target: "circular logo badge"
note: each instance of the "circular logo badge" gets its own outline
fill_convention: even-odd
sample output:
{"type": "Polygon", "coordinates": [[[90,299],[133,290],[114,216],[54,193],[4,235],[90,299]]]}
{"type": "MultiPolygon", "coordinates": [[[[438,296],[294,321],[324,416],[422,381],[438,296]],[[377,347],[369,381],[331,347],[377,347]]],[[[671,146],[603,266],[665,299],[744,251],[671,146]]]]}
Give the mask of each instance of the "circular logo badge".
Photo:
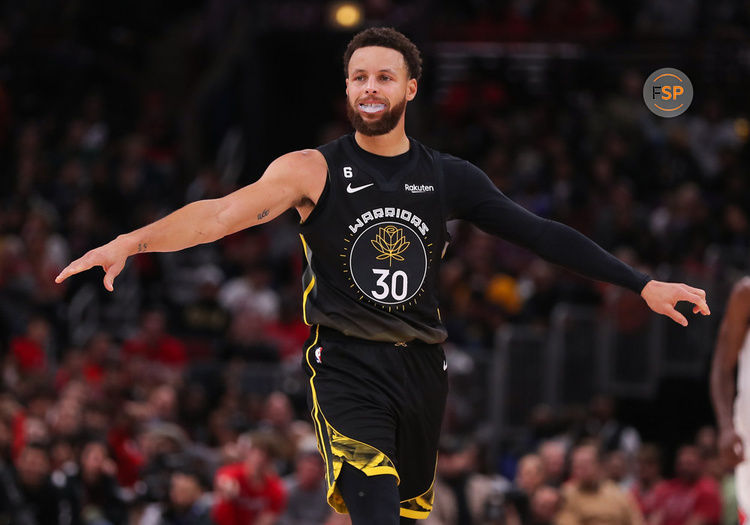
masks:
{"type": "Polygon", "coordinates": [[[676,68],[664,68],[654,71],[647,79],[643,88],[643,94],[644,102],[651,112],[659,116],[669,118],[679,116],[688,109],[693,99],[693,86],[686,74],[676,68]]]}
{"type": "Polygon", "coordinates": [[[352,245],[349,258],[349,265],[352,279],[361,292],[370,299],[382,305],[396,305],[408,301],[420,291],[426,275],[427,267],[427,254],[421,237],[407,224],[387,221],[374,224],[362,231],[352,245]]]}

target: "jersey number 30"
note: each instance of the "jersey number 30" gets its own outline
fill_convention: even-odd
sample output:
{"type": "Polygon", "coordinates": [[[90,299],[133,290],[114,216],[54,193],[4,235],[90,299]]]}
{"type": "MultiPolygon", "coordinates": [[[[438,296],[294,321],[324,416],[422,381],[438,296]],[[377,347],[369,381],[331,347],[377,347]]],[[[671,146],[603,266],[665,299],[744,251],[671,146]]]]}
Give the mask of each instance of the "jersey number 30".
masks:
{"type": "Polygon", "coordinates": [[[382,300],[390,296],[398,302],[406,298],[408,291],[408,278],[406,273],[402,270],[398,270],[393,273],[388,269],[373,269],[373,273],[378,276],[376,284],[379,289],[371,291],[373,297],[378,300],[382,300]],[[390,275],[390,283],[388,278],[390,275]]]}

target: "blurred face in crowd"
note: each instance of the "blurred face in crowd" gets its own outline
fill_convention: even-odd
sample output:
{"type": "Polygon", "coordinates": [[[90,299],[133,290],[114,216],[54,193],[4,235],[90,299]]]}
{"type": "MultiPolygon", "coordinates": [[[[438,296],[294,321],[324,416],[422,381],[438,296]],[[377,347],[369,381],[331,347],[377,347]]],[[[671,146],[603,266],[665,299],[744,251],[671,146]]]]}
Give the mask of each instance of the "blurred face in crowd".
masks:
{"type": "Polygon", "coordinates": [[[81,454],[81,468],[83,477],[89,480],[97,478],[102,474],[104,464],[107,457],[107,452],[103,444],[96,442],[91,442],[86,444],[81,454]]]}
{"type": "Polygon", "coordinates": [[[295,475],[298,483],[303,489],[312,490],[318,487],[324,478],[325,470],[324,464],[320,455],[316,453],[307,453],[297,459],[295,475]]]}
{"type": "Polygon", "coordinates": [[[661,471],[660,458],[658,452],[655,448],[646,447],[642,447],[638,455],[637,464],[637,473],[639,482],[644,485],[650,485],[661,478],[661,471]]]}
{"type": "Polygon", "coordinates": [[[695,445],[703,451],[710,452],[717,450],[718,446],[718,438],[716,428],[709,426],[705,426],[700,428],[696,436],[695,445]]]}
{"type": "Polygon", "coordinates": [[[285,394],[278,392],[273,392],[268,398],[264,410],[264,419],[273,426],[277,428],[283,428],[290,424],[293,420],[293,411],[291,403],[285,394]]]}
{"type": "Polygon", "coordinates": [[[167,385],[161,385],[153,390],[149,397],[149,405],[155,417],[160,420],[169,421],[175,418],[177,410],[177,395],[174,387],[167,385]]]}
{"type": "Polygon", "coordinates": [[[527,494],[531,494],[544,483],[544,469],[542,461],[540,457],[536,455],[529,454],[521,458],[518,467],[516,478],[516,485],[520,488],[527,494]]]}
{"type": "Polygon", "coordinates": [[[47,478],[50,472],[50,465],[48,456],[44,450],[34,447],[26,447],[19,456],[16,465],[19,477],[23,485],[33,487],[40,486],[47,478]]]}
{"type": "Polygon", "coordinates": [[[257,446],[251,446],[245,455],[244,464],[246,474],[251,477],[263,475],[268,467],[270,460],[269,456],[265,450],[257,446]]]}
{"type": "Polygon", "coordinates": [[[30,339],[41,345],[45,345],[49,335],[49,325],[45,319],[41,318],[34,318],[28,323],[27,334],[30,339]]]}
{"type": "Polygon", "coordinates": [[[566,450],[563,443],[555,441],[547,441],[540,445],[539,454],[542,460],[544,471],[546,476],[546,480],[554,482],[562,479],[564,474],[566,450]]]}
{"type": "Polygon", "coordinates": [[[547,523],[553,523],[561,502],[561,497],[559,491],[552,487],[545,486],[539,488],[533,495],[531,499],[531,513],[536,522],[547,523]]]}
{"type": "Polygon", "coordinates": [[[576,448],[572,454],[571,469],[571,476],[574,481],[578,483],[581,488],[586,489],[592,489],[597,487],[600,480],[600,466],[598,458],[598,453],[595,447],[586,445],[576,448]]]}
{"type": "Polygon", "coordinates": [[[702,476],[703,464],[698,448],[694,446],[685,446],[680,449],[677,455],[675,469],[677,476],[683,480],[689,483],[695,482],[702,476]]]}
{"type": "Polygon", "coordinates": [[[176,508],[182,510],[188,509],[193,506],[198,499],[202,496],[203,491],[197,479],[193,476],[183,473],[175,473],[171,476],[170,485],[170,490],[169,495],[171,504],[176,508]]]}
{"type": "Polygon", "coordinates": [[[61,400],[54,414],[53,423],[53,428],[55,433],[62,436],[72,436],[79,432],[82,426],[81,407],[77,402],[69,399],[61,400]]]}
{"type": "Polygon", "coordinates": [[[156,341],[165,333],[166,325],[166,320],[164,314],[159,311],[156,310],[145,313],[142,319],[142,328],[143,334],[148,341],[156,341]]]}
{"type": "Polygon", "coordinates": [[[89,342],[87,349],[87,354],[91,360],[97,363],[102,363],[109,353],[112,345],[112,340],[110,335],[105,332],[99,332],[93,336],[89,342]]]}
{"type": "Polygon", "coordinates": [[[71,443],[67,441],[57,441],[52,447],[50,452],[51,462],[51,468],[54,469],[61,467],[67,463],[75,461],[75,452],[71,443]]]}
{"type": "Polygon", "coordinates": [[[404,117],[407,102],[413,99],[417,90],[417,79],[410,79],[408,70],[403,55],[394,49],[377,46],[368,46],[357,49],[352,55],[348,65],[348,76],[346,80],[347,106],[347,114],[354,128],[363,135],[370,136],[383,135],[393,130],[404,117]]]}
{"type": "Polygon", "coordinates": [[[28,417],[24,424],[24,432],[27,442],[45,442],[49,440],[49,430],[43,420],[35,417],[28,417]]]}
{"type": "Polygon", "coordinates": [[[620,451],[612,451],[607,457],[605,465],[606,474],[607,478],[612,480],[615,482],[619,482],[625,479],[628,474],[628,468],[627,459],[624,453],[620,451]]]}

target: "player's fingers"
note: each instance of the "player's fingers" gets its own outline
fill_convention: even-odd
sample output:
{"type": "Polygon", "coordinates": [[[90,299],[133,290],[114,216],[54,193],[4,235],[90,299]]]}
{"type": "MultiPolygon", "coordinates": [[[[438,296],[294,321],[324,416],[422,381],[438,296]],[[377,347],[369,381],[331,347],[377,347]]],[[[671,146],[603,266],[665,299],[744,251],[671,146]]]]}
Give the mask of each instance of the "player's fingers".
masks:
{"type": "Polygon", "coordinates": [[[106,272],[103,281],[106,289],[111,292],[113,291],[113,284],[116,277],[122,270],[124,266],[125,261],[123,260],[117,262],[109,267],[105,268],[106,272]]]}
{"type": "Polygon", "coordinates": [[[683,326],[687,326],[688,322],[686,318],[679,312],[674,308],[670,306],[664,313],[666,315],[679,324],[683,326]]]}
{"type": "MultiPolygon", "coordinates": [[[[678,295],[678,301],[687,301],[693,303],[697,307],[699,312],[703,313],[705,315],[710,315],[710,310],[704,298],[699,295],[688,290],[683,289],[678,295]]],[[[694,309],[694,313],[697,313],[694,309]]]]}
{"type": "Polygon", "coordinates": [[[55,282],[59,284],[69,277],[76,274],[88,270],[97,264],[89,257],[85,256],[74,261],[61,271],[59,275],[55,278],[55,282]]]}

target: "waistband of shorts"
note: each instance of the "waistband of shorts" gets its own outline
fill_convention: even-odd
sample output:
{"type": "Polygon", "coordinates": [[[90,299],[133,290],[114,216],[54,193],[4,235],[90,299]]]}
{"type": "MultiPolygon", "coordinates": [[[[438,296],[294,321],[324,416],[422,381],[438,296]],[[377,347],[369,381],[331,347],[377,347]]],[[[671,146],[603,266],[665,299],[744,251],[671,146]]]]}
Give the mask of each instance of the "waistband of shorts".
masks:
{"type": "Polygon", "coordinates": [[[364,339],[359,337],[351,336],[345,334],[335,329],[321,325],[319,327],[319,338],[322,340],[328,340],[346,342],[357,344],[385,346],[391,345],[396,347],[413,348],[440,348],[442,344],[436,343],[429,343],[416,339],[409,341],[384,341],[364,339]]]}

